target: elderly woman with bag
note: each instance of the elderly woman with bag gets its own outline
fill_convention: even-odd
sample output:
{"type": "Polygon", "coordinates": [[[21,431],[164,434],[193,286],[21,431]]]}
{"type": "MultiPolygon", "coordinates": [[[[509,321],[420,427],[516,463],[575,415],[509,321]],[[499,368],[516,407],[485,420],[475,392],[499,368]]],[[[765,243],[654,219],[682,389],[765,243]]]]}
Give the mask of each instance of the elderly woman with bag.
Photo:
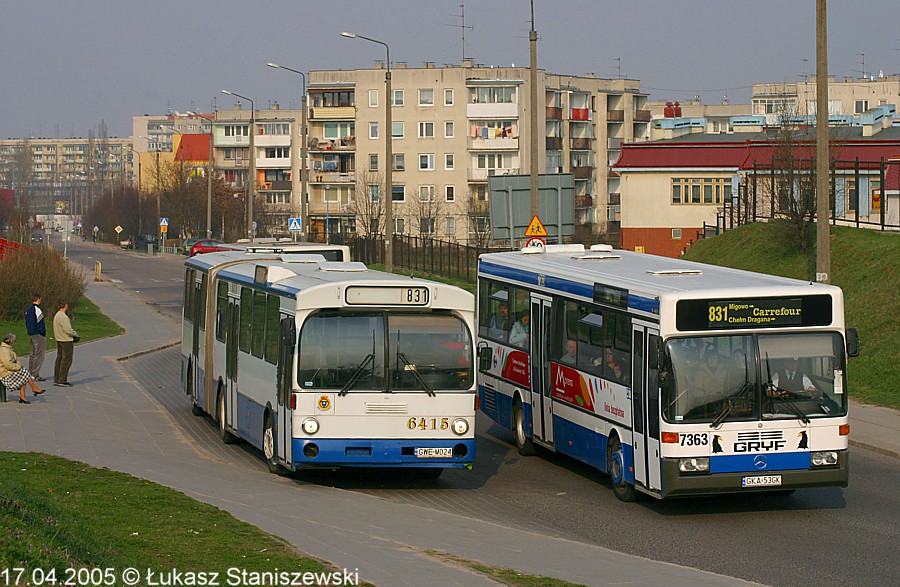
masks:
{"type": "Polygon", "coordinates": [[[19,389],[20,395],[19,403],[30,404],[25,395],[26,384],[31,386],[34,395],[39,395],[45,392],[39,389],[35,383],[33,378],[29,371],[18,362],[16,354],[13,349],[16,338],[15,334],[9,333],[4,336],[0,345],[0,381],[9,389],[19,389]]]}

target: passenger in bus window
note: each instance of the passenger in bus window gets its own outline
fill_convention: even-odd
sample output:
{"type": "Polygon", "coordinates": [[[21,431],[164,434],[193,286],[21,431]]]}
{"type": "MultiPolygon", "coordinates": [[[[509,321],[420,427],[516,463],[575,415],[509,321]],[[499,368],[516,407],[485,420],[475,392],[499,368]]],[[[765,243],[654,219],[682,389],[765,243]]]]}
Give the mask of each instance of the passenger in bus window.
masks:
{"type": "Polygon", "coordinates": [[[500,302],[496,313],[492,316],[489,328],[489,337],[505,340],[511,327],[509,306],[507,302],[500,302]]]}
{"type": "Polygon", "coordinates": [[[623,366],[622,361],[618,359],[612,347],[607,347],[605,350],[605,370],[607,376],[619,382],[628,383],[628,379],[627,369],[623,366]]]}
{"type": "Polygon", "coordinates": [[[559,362],[572,366],[576,366],[577,354],[577,342],[572,339],[567,339],[565,345],[565,353],[559,360],[559,362]]]}
{"type": "Polygon", "coordinates": [[[695,376],[696,385],[700,393],[705,396],[707,402],[714,401],[722,398],[725,388],[727,372],[718,353],[711,351],[706,352],[703,360],[695,376]]]}
{"type": "Polygon", "coordinates": [[[523,314],[521,318],[514,324],[510,332],[509,341],[511,345],[517,346],[525,349],[528,345],[530,333],[530,316],[527,314],[523,314]]]}

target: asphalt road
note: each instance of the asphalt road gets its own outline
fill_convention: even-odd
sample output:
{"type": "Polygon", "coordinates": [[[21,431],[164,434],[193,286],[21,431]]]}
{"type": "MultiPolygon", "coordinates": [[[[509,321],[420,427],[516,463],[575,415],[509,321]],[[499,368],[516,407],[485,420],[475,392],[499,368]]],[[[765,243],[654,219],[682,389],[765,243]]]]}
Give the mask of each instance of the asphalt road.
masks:
{"type": "MultiPolygon", "coordinates": [[[[411,503],[553,535],[590,541],[626,553],[697,568],[772,585],[900,585],[900,566],[896,563],[900,532],[900,498],[894,488],[900,484],[900,461],[861,449],[853,449],[850,488],[803,489],[788,497],[746,495],[623,504],[613,497],[607,477],[573,460],[542,451],[535,457],[520,457],[514,449],[511,435],[480,416],[477,423],[477,457],[474,471],[447,470],[438,481],[421,481],[413,476],[381,471],[305,472],[296,477],[298,483],[312,483],[366,493],[397,502],[411,503]]],[[[69,257],[93,270],[93,261],[102,261],[104,276],[171,317],[180,317],[182,259],[168,255],[153,257],[80,242],[69,247],[69,257]]],[[[236,451],[250,466],[266,467],[259,455],[247,446],[222,446],[210,419],[193,417],[178,380],[180,361],[177,347],[127,361],[125,368],[167,408],[189,437],[215,450],[236,451]]]]}

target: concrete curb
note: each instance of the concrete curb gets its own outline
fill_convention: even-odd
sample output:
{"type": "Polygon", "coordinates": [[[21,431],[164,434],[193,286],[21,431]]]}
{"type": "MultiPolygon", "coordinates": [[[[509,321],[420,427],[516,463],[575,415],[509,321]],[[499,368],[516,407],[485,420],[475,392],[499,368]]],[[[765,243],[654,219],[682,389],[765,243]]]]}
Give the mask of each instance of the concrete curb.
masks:
{"type": "Polygon", "coordinates": [[[181,341],[173,341],[159,346],[135,352],[116,358],[116,361],[124,361],[173,347],[181,344],[181,341]]]}

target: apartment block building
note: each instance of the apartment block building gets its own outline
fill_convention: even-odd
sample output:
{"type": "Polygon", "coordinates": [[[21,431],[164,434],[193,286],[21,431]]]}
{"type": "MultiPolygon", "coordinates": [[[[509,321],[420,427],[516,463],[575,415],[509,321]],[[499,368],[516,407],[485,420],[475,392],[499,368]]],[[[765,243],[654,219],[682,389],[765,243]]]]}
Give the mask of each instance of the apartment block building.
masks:
{"type": "MultiPolygon", "coordinates": [[[[392,67],[392,97],[385,97],[385,65],[377,61],[373,69],[309,71],[307,126],[307,194],[309,231],[317,238],[380,232],[378,208],[384,189],[387,131],[391,135],[394,233],[430,236],[465,243],[484,233],[488,223],[488,177],[505,174],[528,174],[531,149],[529,69],[525,68],[484,67],[467,60],[459,66],[436,67],[429,63],[415,69],[399,62],[392,67]],[[385,106],[391,104],[392,129],[385,129],[385,106]]],[[[647,140],[651,112],[646,108],[647,98],[635,80],[554,75],[538,71],[538,135],[540,173],[572,173],[576,184],[575,197],[576,223],[586,236],[618,230],[618,175],[609,172],[624,142],[647,140]]],[[[255,193],[259,206],[254,214],[267,236],[285,236],[289,217],[298,216],[301,209],[302,110],[282,110],[276,105],[254,110],[238,100],[231,109],[222,109],[213,114],[190,113],[134,118],[135,150],[153,153],[171,152],[176,134],[213,133],[214,167],[236,192],[255,193]]]]}
{"type": "MultiPolygon", "coordinates": [[[[860,115],[878,106],[900,104],[900,75],[887,75],[879,72],[879,76],[837,78],[833,76],[828,77],[828,115],[860,115]]],[[[786,113],[815,116],[816,112],[816,99],[817,85],[815,76],[811,76],[809,80],[791,83],[757,83],[752,85],[752,115],[774,115],[786,113]]]]}
{"type": "Polygon", "coordinates": [[[0,140],[0,186],[14,190],[17,198],[27,196],[31,214],[82,214],[106,190],[113,190],[134,180],[133,147],[131,138],[101,138],[71,138],[61,139],[39,138],[0,140]]]}

